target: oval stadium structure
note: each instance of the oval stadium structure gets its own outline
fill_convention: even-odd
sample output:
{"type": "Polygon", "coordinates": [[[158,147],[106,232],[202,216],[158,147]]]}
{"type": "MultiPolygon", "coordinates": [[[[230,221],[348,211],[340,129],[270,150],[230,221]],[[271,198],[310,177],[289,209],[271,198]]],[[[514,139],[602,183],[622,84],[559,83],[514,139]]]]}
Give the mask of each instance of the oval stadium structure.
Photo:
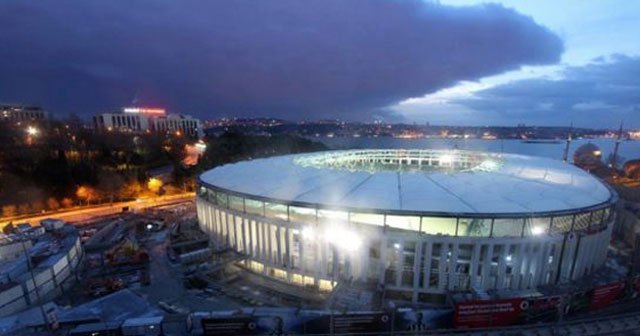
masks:
{"type": "Polygon", "coordinates": [[[415,301],[440,301],[446,292],[455,290],[524,289],[569,282],[595,271],[604,263],[613,225],[613,208],[617,199],[615,192],[587,173],[567,163],[538,157],[454,150],[347,150],[282,156],[228,164],[203,173],[199,178],[197,205],[200,226],[217,245],[226,246],[247,257],[241,264],[251,271],[295,285],[314,287],[321,291],[330,291],[339,281],[359,281],[383,288],[390,296],[415,301]]]}

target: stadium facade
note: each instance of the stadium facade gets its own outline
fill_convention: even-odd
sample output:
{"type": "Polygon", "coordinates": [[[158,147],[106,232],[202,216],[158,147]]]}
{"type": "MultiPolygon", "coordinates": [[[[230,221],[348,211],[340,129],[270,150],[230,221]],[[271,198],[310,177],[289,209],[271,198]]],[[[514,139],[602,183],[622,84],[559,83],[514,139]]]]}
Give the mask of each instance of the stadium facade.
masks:
{"type": "Polygon", "coordinates": [[[351,150],[310,153],[252,160],[221,166],[199,176],[197,208],[200,225],[216,244],[229,247],[247,257],[242,263],[248,270],[297,285],[329,291],[340,281],[360,281],[384,287],[389,296],[415,301],[440,300],[446,292],[455,290],[526,289],[576,280],[595,271],[604,263],[612,229],[617,194],[597,179],[572,165],[560,161],[528,156],[452,150],[351,150]]]}

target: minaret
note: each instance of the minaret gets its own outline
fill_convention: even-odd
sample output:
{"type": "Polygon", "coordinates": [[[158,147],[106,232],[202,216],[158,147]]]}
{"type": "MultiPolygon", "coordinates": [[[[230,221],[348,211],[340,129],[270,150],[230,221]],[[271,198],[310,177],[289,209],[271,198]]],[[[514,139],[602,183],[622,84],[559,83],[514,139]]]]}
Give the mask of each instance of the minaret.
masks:
{"type": "Polygon", "coordinates": [[[570,144],[572,140],[572,133],[573,125],[571,121],[570,129],[567,138],[565,148],[563,154],[563,161],[566,162],[567,162],[568,158],[568,154],[570,146],[570,144]]]}
{"type": "Polygon", "coordinates": [[[617,168],[618,151],[622,136],[623,126],[623,122],[621,122],[618,132],[614,148],[610,165],[614,170],[617,168]]]}

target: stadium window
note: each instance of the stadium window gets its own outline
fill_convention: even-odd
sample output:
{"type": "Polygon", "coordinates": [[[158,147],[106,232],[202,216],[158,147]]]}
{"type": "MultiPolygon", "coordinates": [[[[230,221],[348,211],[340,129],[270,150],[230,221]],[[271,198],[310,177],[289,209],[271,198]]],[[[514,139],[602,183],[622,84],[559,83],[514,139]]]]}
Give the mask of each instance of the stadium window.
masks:
{"type": "Polygon", "coordinates": [[[456,218],[438,217],[421,217],[421,232],[425,234],[434,235],[445,235],[456,236],[456,224],[457,220],[456,218]]]}
{"type": "Polygon", "coordinates": [[[245,201],[245,211],[248,213],[257,215],[264,216],[264,205],[262,201],[246,198],[245,201]]]}
{"type": "Polygon", "coordinates": [[[310,208],[293,206],[289,206],[289,220],[293,222],[315,223],[317,218],[316,215],[316,208],[310,208]]]}
{"type": "Polygon", "coordinates": [[[350,216],[350,220],[352,223],[371,224],[371,225],[384,226],[384,215],[380,214],[364,213],[351,213],[350,216]]]}
{"type": "Polygon", "coordinates": [[[522,228],[523,222],[522,218],[500,218],[494,220],[493,227],[492,236],[497,237],[520,237],[522,233],[522,228]]]}
{"type": "Polygon", "coordinates": [[[282,204],[265,202],[265,217],[266,217],[283,220],[288,220],[288,215],[287,206],[282,204]]]}
{"type": "MultiPolygon", "coordinates": [[[[491,219],[477,218],[461,218],[458,225],[458,230],[457,232],[458,236],[490,237],[492,220],[491,219]]],[[[520,230],[522,227],[520,225],[520,230]]]]}
{"type": "Polygon", "coordinates": [[[386,225],[390,227],[405,230],[416,231],[420,231],[420,216],[404,216],[386,215],[386,225]]]}

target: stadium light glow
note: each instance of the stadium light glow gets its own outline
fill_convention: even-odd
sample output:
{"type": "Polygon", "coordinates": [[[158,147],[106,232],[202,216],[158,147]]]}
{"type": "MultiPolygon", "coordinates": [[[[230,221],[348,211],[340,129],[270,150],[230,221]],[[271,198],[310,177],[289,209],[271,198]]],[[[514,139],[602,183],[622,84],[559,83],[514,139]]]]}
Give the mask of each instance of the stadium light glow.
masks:
{"type": "Polygon", "coordinates": [[[324,239],[328,242],[343,250],[351,252],[358,250],[362,244],[362,240],[358,236],[356,233],[337,227],[335,227],[325,232],[324,239]]]}
{"type": "Polygon", "coordinates": [[[301,234],[304,239],[309,240],[315,240],[316,236],[315,231],[312,227],[304,227],[302,230],[301,234]]]}
{"type": "Polygon", "coordinates": [[[453,155],[449,154],[444,154],[439,157],[440,164],[441,163],[447,164],[451,164],[454,160],[454,159],[453,155]]]}
{"type": "Polygon", "coordinates": [[[534,226],[533,228],[532,226],[531,233],[534,235],[540,235],[544,233],[545,231],[544,227],[538,226],[534,226]]]}

